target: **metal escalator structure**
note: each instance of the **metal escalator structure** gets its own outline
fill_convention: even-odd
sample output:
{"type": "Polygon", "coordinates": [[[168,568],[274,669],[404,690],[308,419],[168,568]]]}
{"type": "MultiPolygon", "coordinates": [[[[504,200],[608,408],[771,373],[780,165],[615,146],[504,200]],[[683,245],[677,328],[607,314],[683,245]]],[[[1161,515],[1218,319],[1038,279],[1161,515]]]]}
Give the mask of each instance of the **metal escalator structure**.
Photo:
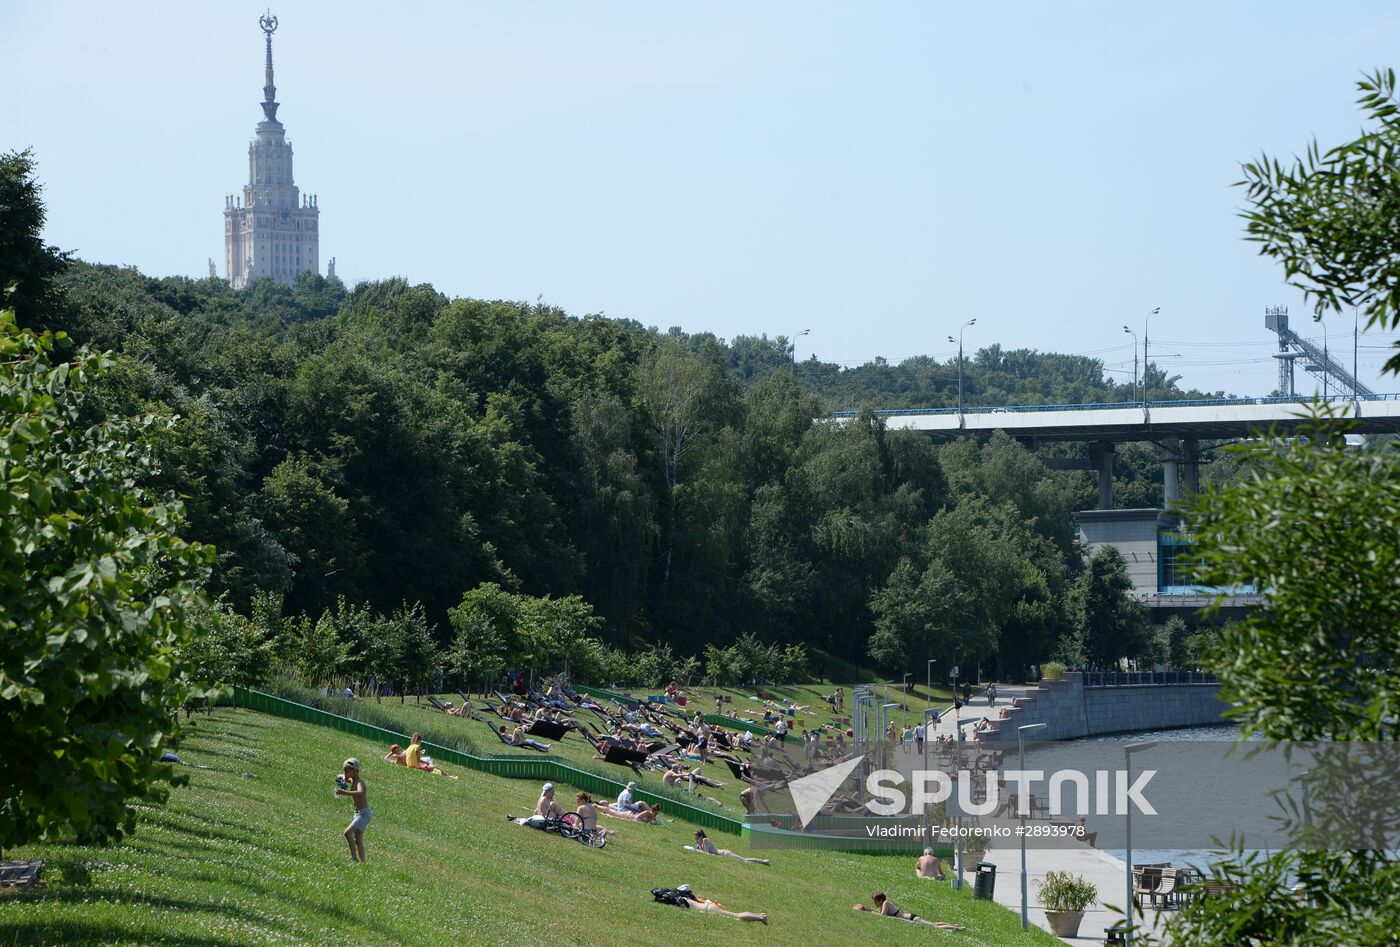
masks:
{"type": "Polygon", "coordinates": [[[1279,306],[1265,309],[1265,326],[1278,335],[1279,349],[1274,356],[1279,362],[1279,393],[1290,397],[1295,395],[1294,364],[1298,359],[1303,359],[1302,368],[1323,383],[1323,391],[1329,395],[1369,396],[1375,393],[1355,378],[1352,374],[1331,358],[1329,353],[1290,329],[1287,307],[1279,306]]]}

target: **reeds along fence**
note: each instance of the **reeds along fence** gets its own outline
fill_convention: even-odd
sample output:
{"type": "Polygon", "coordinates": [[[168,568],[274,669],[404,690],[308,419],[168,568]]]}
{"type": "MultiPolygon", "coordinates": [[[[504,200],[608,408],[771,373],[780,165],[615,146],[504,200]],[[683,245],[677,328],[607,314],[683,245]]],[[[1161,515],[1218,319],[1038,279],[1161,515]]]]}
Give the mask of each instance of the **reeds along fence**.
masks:
{"type": "MultiPolygon", "coordinates": [[[[511,756],[478,756],[455,749],[425,742],[423,747],[433,759],[496,776],[562,783],[599,796],[614,796],[625,788],[625,784],[554,759],[511,756]]],[[[375,741],[385,745],[408,742],[408,735],[237,685],[234,689],[234,703],[238,706],[270,715],[336,730],[375,741]]],[[[747,823],[666,797],[639,790],[635,795],[650,804],[662,803],[663,813],[711,830],[748,835],[747,823]]]]}

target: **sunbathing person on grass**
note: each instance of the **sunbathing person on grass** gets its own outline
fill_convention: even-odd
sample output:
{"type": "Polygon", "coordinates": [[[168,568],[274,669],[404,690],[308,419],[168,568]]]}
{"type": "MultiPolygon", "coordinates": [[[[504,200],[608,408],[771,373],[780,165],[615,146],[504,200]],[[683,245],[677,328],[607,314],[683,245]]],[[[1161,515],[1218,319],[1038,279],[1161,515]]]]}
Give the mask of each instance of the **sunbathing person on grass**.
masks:
{"type": "Polygon", "coordinates": [[[694,837],[695,841],[693,845],[682,846],[687,850],[707,854],[728,857],[750,864],[771,865],[769,859],[751,858],[745,857],[730,850],[717,848],[714,842],[708,838],[704,830],[696,830],[694,837]]]}
{"type": "Polygon", "coordinates": [[[522,726],[517,725],[512,735],[507,737],[506,726],[502,724],[499,728],[499,735],[502,740],[513,746],[528,747],[543,752],[548,752],[550,745],[541,743],[527,737],[522,726]]]}
{"type": "Polygon", "coordinates": [[[532,814],[526,817],[517,818],[508,815],[507,819],[519,825],[534,828],[544,828],[549,820],[563,818],[566,814],[564,809],[555,800],[555,789],[552,783],[545,783],[532,814]]]}
{"type": "MultiPolygon", "coordinates": [[[[432,758],[422,755],[421,736],[415,732],[407,750],[401,750],[399,744],[392,744],[384,760],[393,764],[406,766],[436,775],[448,775],[433,763],[432,758]]],[[[455,775],[450,775],[451,779],[460,779],[455,775]]]]}
{"type": "Polygon", "coordinates": [[[600,800],[606,806],[602,811],[612,817],[629,819],[637,822],[655,823],[659,814],[660,804],[653,806],[641,801],[634,801],[633,794],[637,788],[637,784],[630,781],[614,803],[609,804],[606,800],[600,800]]]}
{"type": "Polygon", "coordinates": [[[921,878],[939,880],[946,880],[943,872],[940,859],[934,855],[933,848],[925,848],[923,854],[916,862],[916,877],[921,878]]]}
{"type": "Polygon", "coordinates": [[[872,897],[873,907],[869,907],[861,903],[854,904],[853,909],[859,911],[866,911],[926,926],[934,927],[945,930],[959,931],[967,929],[964,926],[942,922],[936,922],[920,917],[912,912],[905,912],[900,909],[881,892],[876,892],[872,897]]]}
{"type": "Polygon", "coordinates": [[[565,814],[565,810],[555,799],[555,786],[551,783],[545,783],[534,810],[534,815],[543,818],[562,818],[565,814]]]}
{"type": "Polygon", "coordinates": [[[578,792],[575,797],[577,805],[575,813],[581,827],[585,830],[599,832],[605,837],[615,834],[615,830],[608,828],[602,828],[598,826],[598,811],[587,792],[578,792]]]}
{"type": "Polygon", "coordinates": [[[721,904],[711,899],[700,898],[694,894],[690,885],[684,884],[675,889],[652,889],[653,897],[659,902],[750,922],[768,923],[767,913],[734,912],[727,909],[721,904]]]}
{"type": "Polygon", "coordinates": [[[691,782],[716,788],[722,788],[725,783],[703,775],[699,766],[687,771],[681,762],[675,761],[663,776],[663,782],[667,785],[673,785],[691,782]]]}

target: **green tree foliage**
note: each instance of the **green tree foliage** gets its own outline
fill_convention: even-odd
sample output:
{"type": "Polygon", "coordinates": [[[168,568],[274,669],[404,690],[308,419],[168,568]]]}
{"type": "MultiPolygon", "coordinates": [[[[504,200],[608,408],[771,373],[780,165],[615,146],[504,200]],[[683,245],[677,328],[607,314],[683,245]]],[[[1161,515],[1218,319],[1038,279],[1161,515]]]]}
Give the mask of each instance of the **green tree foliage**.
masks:
{"type": "MultiPolygon", "coordinates": [[[[1248,475],[1227,488],[1205,492],[1192,503],[1190,520],[1203,562],[1201,581],[1225,589],[1251,584],[1269,591],[1268,605],[1243,620],[1188,640],[1188,649],[1202,649],[1246,733],[1268,740],[1395,740],[1394,720],[1400,707],[1400,595],[1395,577],[1400,573],[1400,452],[1389,442],[1362,449],[1346,447],[1343,424],[1324,418],[1304,437],[1275,440],[1249,450],[1248,475]]],[[[1239,852],[1212,868],[1212,873],[1235,886],[1227,896],[1194,901],[1167,925],[1174,942],[1207,943],[1391,944],[1400,918],[1400,874],[1392,852],[1297,849],[1268,854],[1239,852]],[[1301,882],[1310,899],[1301,902],[1290,889],[1301,882]]]]}
{"type": "Polygon", "coordinates": [[[117,839],[134,828],[133,801],[163,798],[173,775],[157,761],[177,735],[176,713],[194,691],[189,651],[212,551],[177,538],[183,515],[179,502],[158,500],[140,486],[155,462],[150,437],[166,423],[151,417],[86,426],[80,422],[83,387],[110,365],[110,360],[84,349],[62,362],[54,354],[64,338],[18,330],[12,310],[0,310],[0,619],[0,703],[6,723],[0,745],[6,764],[0,768],[0,846],[73,835],[86,840],[117,839]]]}
{"type": "Polygon", "coordinates": [[[67,265],[67,255],[41,241],[41,234],[45,216],[40,187],[35,178],[35,163],[31,151],[0,153],[0,293],[13,286],[7,304],[25,315],[26,323],[42,329],[58,328],[63,299],[57,280],[67,265]]]}
{"type": "Polygon", "coordinates": [[[1246,732],[1274,739],[1394,739],[1391,723],[1400,709],[1400,551],[1395,529],[1400,523],[1400,451],[1389,441],[1363,449],[1348,447],[1339,435],[1345,424],[1313,429],[1306,438],[1281,439],[1250,449],[1250,475],[1223,490],[1204,492],[1193,506],[1191,524],[1203,564],[1200,576],[1204,584],[1224,588],[1251,585],[1268,591],[1268,606],[1224,627],[1210,658],[1246,732]]]}
{"type": "MultiPolygon", "coordinates": [[[[1319,408],[1313,429],[1297,437],[1270,440],[1240,454],[1247,475],[1199,495],[1189,511],[1206,584],[1226,589],[1250,584],[1268,592],[1268,606],[1223,629],[1205,654],[1246,733],[1268,740],[1394,741],[1400,701],[1400,546],[1400,456],[1392,442],[1356,449],[1345,446],[1346,424],[1319,408]]],[[[1316,144],[1288,167],[1266,156],[1244,168],[1251,208],[1245,213],[1250,238],[1284,266],[1285,276],[1314,300],[1318,317],[1352,306],[1364,308],[1371,326],[1394,327],[1400,315],[1400,263],[1392,236],[1400,219],[1396,185],[1400,164],[1395,147],[1400,124],[1394,73],[1387,70],[1360,82],[1360,104],[1376,127],[1322,155],[1316,144]]],[[[1212,868],[1212,874],[1235,884],[1227,896],[1195,900],[1168,922],[1166,934],[1174,943],[1319,945],[1341,942],[1366,947],[1393,944],[1400,921],[1400,869],[1393,851],[1295,849],[1230,857],[1212,868]],[[1303,885],[1305,898],[1293,896],[1294,883],[1303,885]]],[[[1399,356],[1386,369],[1400,372],[1399,356]]],[[[1361,802],[1358,815],[1374,814],[1361,802]]]]}
{"type": "MultiPolygon", "coordinates": [[[[91,422],[151,413],[178,419],[154,441],[159,459],[145,486],[184,499],[183,536],[218,548],[209,590],[240,614],[248,615],[264,592],[282,596],[289,624],[279,637],[279,654],[302,641],[321,675],[387,678],[375,634],[314,634],[323,613],[338,614],[340,598],[384,622],[404,603],[418,603],[440,647],[460,634],[447,616],[467,591],[488,582],[513,595],[558,601],[579,595],[603,621],[582,659],[602,669],[641,643],[670,644],[681,660],[731,646],[747,631],[766,644],[803,642],[846,660],[864,658],[876,629],[871,593],[908,580],[893,573],[906,557],[922,582],[930,558],[921,548],[926,525],[940,511],[977,497],[1014,508],[1019,521],[1053,546],[1035,565],[1045,584],[996,629],[972,629],[1016,666],[1046,658],[1065,610],[1065,587],[1080,567],[1069,511],[1093,501],[1085,474],[1051,472],[1009,438],[938,448],[918,432],[888,430],[874,413],[838,422],[824,416],[824,405],[947,404],[956,366],[924,359],[846,369],[809,360],[793,366],[788,339],[741,337],[730,342],[598,316],[574,318],[548,305],[448,298],[431,287],[391,278],[353,288],[306,273],[291,287],[264,280],[237,292],[218,280],[152,279],[128,268],[73,263],[58,275],[61,321],[74,337],[121,353],[83,406],[91,422]]],[[[1123,398],[1095,361],[992,347],[967,364],[970,397],[1023,403],[1123,398]]],[[[1141,462],[1120,464],[1146,503],[1161,465],[1142,451],[1141,462]]]]}
{"type": "Polygon", "coordinates": [[[456,634],[449,656],[449,667],[470,681],[484,684],[495,681],[518,660],[521,650],[519,631],[522,620],[519,598],[494,583],[485,583],[463,594],[460,604],[449,611],[450,620],[456,634]]]}
{"type": "Polygon", "coordinates": [[[288,664],[298,677],[310,687],[322,687],[341,677],[351,667],[350,643],[341,637],[340,630],[333,614],[325,611],[317,620],[304,614],[286,624],[287,633],[284,648],[288,664]]]}
{"type": "Polygon", "coordinates": [[[256,687],[268,679],[275,667],[277,642],[274,629],[259,620],[257,609],[251,617],[236,612],[225,601],[204,603],[191,611],[191,624],[199,630],[186,649],[186,658],[196,681],[211,687],[230,685],[256,687]]]}
{"type": "Polygon", "coordinates": [[[656,432],[655,448],[661,464],[664,504],[660,558],[660,594],[665,621],[687,607],[705,607],[701,602],[676,602],[672,588],[678,544],[688,539],[694,542],[684,544],[682,566],[701,569],[707,565],[707,553],[715,552],[711,540],[723,538],[716,530],[716,515],[724,509],[706,509],[702,501],[709,495],[724,503],[723,488],[715,495],[706,489],[715,479],[713,474],[731,469],[723,462],[717,470],[705,470],[706,460],[711,460],[725,422],[731,420],[738,392],[726,378],[720,350],[712,343],[702,344],[697,352],[678,336],[663,337],[638,367],[638,385],[641,401],[656,432]],[[695,483],[697,469],[711,475],[695,483]]]}
{"type": "MultiPolygon", "coordinates": [[[[994,406],[1129,402],[1135,399],[1131,376],[1112,381],[1106,374],[1102,360],[1090,357],[1037,352],[1029,349],[1006,350],[995,344],[968,353],[963,367],[965,404],[969,406],[994,406]]],[[[849,370],[810,359],[797,365],[794,372],[805,388],[834,410],[852,410],[868,405],[881,408],[949,408],[957,405],[958,369],[956,354],[943,362],[928,356],[915,356],[893,365],[881,358],[849,370]]],[[[1180,389],[1178,376],[1168,375],[1154,362],[1144,374],[1152,401],[1210,397],[1211,393],[1180,389]]]]}
{"type": "Polygon", "coordinates": [[[424,610],[420,604],[411,606],[403,605],[381,624],[393,645],[392,662],[387,669],[400,684],[400,695],[409,692],[419,695],[433,689],[438,675],[440,650],[430,629],[424,610]]]}
{"type": "MultiPolygon", "coordinates": [[[[1249,239],[1259,244],[1259,252],[1282,263],[1286,279],[1313,301],[1316,318],[1358,307],[1366,314],[1368,327],[1393,328],[1400,326],[1400,258],[1393,236],[1400,209],[1400,112],[1394,70],[1378,70],[1357,83],[1360,107],[1373,125],[1355,139],[1322,152],[1314,139],[1303,158],[1285,164],[1266,155],[1243,165],[1244,180],[1251,207],[1243,212],[1249,239]]],[[[1386,371],[1400,374],[1400,354],[1387,362],[1386,371]]]]}
{"type": "Polygon", "coordinates": [[[1062,646],[1062,657],[1072,662],[1085,662],[1107,668],[1116,668],[1120,659],[1129,658],[1147,664],[1166,656],[1157,652],[1144,607],[1131,598],[1132,584],[1127,572],[1127,566],[1120,552],[1112,546],[1102,546],[1093,553],[1084,571],[1075,581],[1070,597],[1072,633],[1062,646]]]}
{"type": "Polygon", "coordinates": [[[288,458],[274,468],[261,484],[259,508],[266,521],[277,525],[276,539],[283,549],[295,558],[296,566],[286,607],[298,611],[308,610],[323,604],[334,590],[352,588],[368,578],[363,551],[350,513],[348,500],[338,495],[333,485],[320,475],[309,458],[303,455],[288,458]]]}
{"type": "Polygon", "coordinates": [[[466,593],[449,615],[458,637],[450,655],[453,669],[475,681],[493,680],[506,670],[512,668],[540,670],[561,670],[576,652],[583,651],[585,659],[598,656],[591,649],[597,645],[593,635],[601,623],[588,603],[577,595],[560,598],[534,597],[508,592],[493,583],[486,583],[466,593]]]}
{"type": "Polygon", "coordinates": [[[1034,529],[1066,554],[1073,548],[1073,490],[1070,481],[1053,475],[1036,455],[1019,444],[1004,432],[998,430],[984,444],[967,438],[953,443],[940,450],[939,460],[953,495],[960,498],[983,498],[993,505],[1010,505],[1026,518],[1034,529]]]}
{"type": "Polygon", "coordinates": [[[992,505],[979,497],[969,497],[954,507],[936,514],[923,532],[921,546],[899,563],[887,584],[872,597],[871,608],[876,617],[876,633],[871,637],[870,656],[890,671],[904,670],[934,657],[944,668],[960,662],[996,661],[998,672],[1026,664],[1048,651],[1062,625],[1063,566],[1050,543],[1011,504],[992,505]]]}
{"type": "Polygon", "coordinates": [[[1161,631],[1165,647],[1165,662],[1170,668],[1183,669],[1189,667],[1191,660],[1188,645],[1192,631],[1181,617],[1173,615],[1167,619],[1161,631]]]}

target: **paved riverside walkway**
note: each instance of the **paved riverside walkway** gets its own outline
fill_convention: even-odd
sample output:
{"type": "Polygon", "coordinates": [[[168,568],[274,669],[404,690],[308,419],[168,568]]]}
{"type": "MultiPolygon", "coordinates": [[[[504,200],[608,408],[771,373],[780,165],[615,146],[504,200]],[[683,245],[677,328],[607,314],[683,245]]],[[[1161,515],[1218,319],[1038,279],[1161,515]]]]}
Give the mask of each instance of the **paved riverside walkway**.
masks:
{"type": "MultiPolygon", "coordinates": [[[[971,701],[963,706],[957,714],[953,712],[951,702],[945,701],[934,705],[943,712],[934,731],[936,735],[954,736],[954,726],[955,718],[964,721],[971,721],[984,717],[996,717],[999,709],[1010,706],[1012,698],[1022,697],[1034,690],[1034,686],[1006,685],[997,685],[998,694],[994,707],[989,706],[988,700],[980,687],[976,690],[971,701]]],[[[964,740],[971,740],[971,730],[964,728],[964,740]]]]}
{"type": "MultiPolygon", "coordinates": [[[[1125,893],[1125,862],[1086,845],[1071,842],[1067,847],[1054,849],[1027,848],[1029,923],[1050,930],[1043,910],[1038,903],[1036,880],[1042,880],[1048,870],[1059,870],[1082,876],[1098,888],[1099,900],[1087,909],[1080,927],[1080,936],[1065,943],[1103,942],[1105,929],[1121,919],[1121,914],[1107,909],[1106,903],[1121,907],[1125,893]]],[[[983,859],[997,865],[997,873],[993,900],[1019,914],[1021,902],[1020,887],[1020,849],[1013,839],[1006,847],[993,847],[983,859]]],[[[1160,934],[1155,912],[1148,910],[1144,917],[1160,934]]],[[[970,885],[974,874],[970,871],[964,875],[970,885]]]]}
{"type": "MultiPolygon", "coordinates": [[[[1104,929],[1122,918],[1104,905],[1111,904],[1121,908],[1125,892],[1125,863],[1120,859],[1079,842],[1067,841],[1062,847],[1051,849],[1027,847],[1029,922],[1049,932],[1049,927],[1039,903],[1036,881],[1043,879],[1047,871],[1059,870],[1082,876],[1098,888],[1099,900],[1087,909],[1080,927],[1080,936],[1065,943],[1091,943],[1104,941],[1104,929]]],[[[1020,849],[1016,839],[1000,840],[982,859],[998,866],[993,900],[1020,915],[1020,849]]],[[[1024,695],[1031,687],[999,685],[995,708],[989,708],[986,697],[979,693],[961,711],[957,718],[965,722],[996,714],[998,709],[1009,704],[1012,697],[1024,695]]],[[[891,752],[890,765],[907,775],[924,762],[918,754],[906,753],[900,748],[891,752]]],[[[934,733],[950,737],[954,735],[954,714],[950,711],[942,716],[934,733]]],[[[975,879],[974,865],[969,861],[963,878],[970,889],[975,879]]],[[[964,749],[971,752],[976,746],[970,739],[970,728],[964,727],[964,749]]],[[[1146,920],[1160,933],[1155,912],[1148,910],[1146,920]]],[[[1015,754],[1013,743],[996,745],[996,749],[1015,754]]],[[[951,863],[944,866],[951,878],[951,863]]]]}

